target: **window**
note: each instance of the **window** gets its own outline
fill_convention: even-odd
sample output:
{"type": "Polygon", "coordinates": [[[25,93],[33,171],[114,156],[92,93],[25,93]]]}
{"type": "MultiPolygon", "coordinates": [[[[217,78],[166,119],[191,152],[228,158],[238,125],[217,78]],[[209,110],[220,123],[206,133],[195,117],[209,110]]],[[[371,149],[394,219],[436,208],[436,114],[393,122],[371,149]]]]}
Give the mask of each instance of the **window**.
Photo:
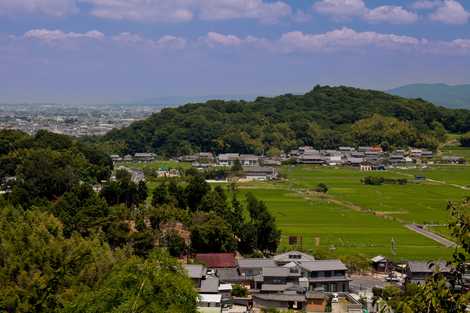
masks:
{"type": "Polygon", "coordinates": [[[325,277],[331,277],[332,276],[332,272],[330,271],[326,271],[325,273],[325,277]]]}
{"type": "Polygon", "coordinates": [[[289,257],[289,259],[301,259],[301,255],[299,254],[291,254],[287,257],[289,257]]]}

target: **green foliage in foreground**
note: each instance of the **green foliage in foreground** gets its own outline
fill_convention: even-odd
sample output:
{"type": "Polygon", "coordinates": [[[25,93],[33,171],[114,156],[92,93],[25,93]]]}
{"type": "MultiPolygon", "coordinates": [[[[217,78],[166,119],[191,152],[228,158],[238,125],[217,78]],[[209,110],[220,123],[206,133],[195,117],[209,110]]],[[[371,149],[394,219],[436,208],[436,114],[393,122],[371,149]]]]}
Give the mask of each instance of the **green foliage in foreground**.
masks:
{"type": "Polygon", "coordinates": [[[440,142],[444,142],[446,131],[462,133],[470,130],[470,111],[440,108],[422,100],[405,99],[376,91],[342,87],[316,86],[313,90],[303,95],[288,94],[272,98],[259,97],[254,102],[213,100],[206,103],[189,104],[176,108],[167,108],[145,120],[134,123],[129,127],[112,131],[98,141],[106,143],[114,142],[119,153],[131,153],[145,151],[152,151],[162,155],[172,157],[198,151],[252,153],[272,155],[303,145],[309,145],[319,148],[336,148],[341,145],[381,145],[386,149],[395,147],[410,146],[436,148],[440,142]]]}
{"type": "Polygon", "coordinates": [[[175,261],[163,254],[153,253],[145,260],[131,254],[127,251],[113,251],[98,237],[84,238],[77,234],[69,238],[64,237],[62,224],[50,214],[36,210],[24,211],[3,207],[0,211],[0,229],[2,233],[0,240],[0,311],[20,313],[33,312],[104,312],[195,312],[196,296],[192,283],[175,261]]]}

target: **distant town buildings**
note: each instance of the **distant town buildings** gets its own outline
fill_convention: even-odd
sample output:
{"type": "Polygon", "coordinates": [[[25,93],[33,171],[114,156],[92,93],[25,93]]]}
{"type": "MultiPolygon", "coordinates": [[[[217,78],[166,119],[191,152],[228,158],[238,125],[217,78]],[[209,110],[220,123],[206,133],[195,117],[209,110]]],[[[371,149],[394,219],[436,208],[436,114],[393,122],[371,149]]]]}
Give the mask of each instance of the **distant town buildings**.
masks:
{"type": "Polygon", "coordinates": [[[145,106],[105,105],[96,106],[82,105],[78,106],[47,104],[30,104],[16,105],[0,104],[0,129],[17,129],[29,134],[33,134],[42,129],[57,133],[78,137],[103,135],[113,129],[127,127],[133,122],[143,119],[147,117],[158,110],[158,107],[145,106]]]}

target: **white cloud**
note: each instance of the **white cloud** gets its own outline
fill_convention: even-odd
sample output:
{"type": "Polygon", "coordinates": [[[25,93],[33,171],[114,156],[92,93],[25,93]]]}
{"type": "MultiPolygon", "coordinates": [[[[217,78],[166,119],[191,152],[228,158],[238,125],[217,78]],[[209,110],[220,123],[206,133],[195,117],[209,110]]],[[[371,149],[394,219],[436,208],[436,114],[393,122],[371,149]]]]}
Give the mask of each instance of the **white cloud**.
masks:
{"type": "Polygon", "coordinates": [[[61,41],[69,39],[78,39],[82,38],[99,40],[104,38],[104,34],[100,32],[95,30],[84,33],[80,33],[70,32],[67,33],[61,30],[36,29],[34,29],[29,31],[24,34],[24,38],[31,39],[35,39],[47,42],[61,41]]]}
{"type": "Polygon", "coordinates": [[[145,38],[138,34],[128,32],[124,32],[112,37],[112,40],[119,43],[129,45],[134,47],[139,46],[154,48],[178,49],[182,49],[187,45],[186,39],[179,37],[168,35],[164,36],[157,40],[149,39],[145,38]]]}
{"type": "Polygon", "coordinates": [[[470,13],[466,11],[464,7],[458,2],[454,0],[445,0],[430,16],[431,20],[449,24],[464,24],[468,22],[470,18],[470,13]]]}
{"type": "Polygon", "coordinates": [[[60,17],[68,15],[74,13],[78,11],[75,0],[0,0],[0,14],[17,14],[22,13],[31,14],[36,13],[53,16],[60,17]]]}
{"type": "Polygon", "coordinates": [[[101,48],[116,49],[127,46],[132,49],[161,50],[184,50],[211,48],[219,47],[239,51],[258,51],[284,54],[307,53],[318,53],[335,51],[368,52],[371,48],[406,53],[449,55],[470,55],[470,39],[460,38],[450,41],[437,41],[389,33],[370,32],[361,32],[345,27],[323,33],[306,33],[298,31],[284,33],[278,39],[269,39],[251,36],[241,37],[236,35],[211,32],[200,38],[190,39],[168,35],[156,39],[148,38],[138,34],[128,32],[124,32],[114,36],[106,36],[97,30],[82,33],[66,32],[59,30],[35,29],[26,32],[21,38],[9,36],[10,42],[28,42],[32,39],[39,40],[56,47],[71,47],[78,48],[85,43],[84,39],[102,42],[101,48]]]}
{"type": "Polygon", "coordinates": [[[343,28],[321,34],[306,34],[302,32],[290,32],[282,35],[279,41],[281,50],[285,52],[312,52],[338,50],[374,46],[389,48],[417,47],[421,42],[419,39],[413,37],[390,34],[384,34],[373,32],[357,32],[349,28],[343,28]]]}
{"type": "Polygon", "coordinates": [[[441,5],[442,4],[442,0],[419,0],[421,1],[416,1],[412,4],[412,8],[416,9],[417,10],[426,10],[433,9],[441,5]]]}
{"type": "Polygon", "coordinates": [[[199,17],[204,20],[222,20],[242,18],[247,18],[258,19],[262,21],[272,22],[276,21],[280,18],[288,16],[292,14],[292,10],[290,6],[285,3],[280,1],[274,2],[265,2],[262,0],[200,0],[198,5],[199,17]]]}
{"type": "Polygon", "coordinates": [[[416,14],[407,10],[400,6],[394,6],[388,5],[382,6],[372,9],[367,8],[365,2],[362,0],[323,0],[316,2],[313,6],[314,10],[321,14],[327,15],[339,20],[354,17],[358,17],[371,22],[382,22],[394,24],[408,24],[416,22],[418,18],[416,14]]]}
{"type": "Polygon", "coordinates": [[[78,0],[87,3],[91,5],[91,14],[97,17],[102,18],[118,20],[125,20],[151,22],[181,22],[188,21],[193,19],[193,14],[190,8],[192,1],[190,0],[78,0]]]}
{"type": "Polygon", "coordinates": [[[181,49],[185,48],[186,44],[186,39],[179,37],[168,35],[162,37],[157,41],[156,42],[157,47],[164,48],[181,49]]]}
{"type": "Polygon", "coordinates": [[[377,22],[388,22],[394,24],[410,24],[416,22],[418,18],[417,14],[406,10],[400,6],[382,6],[368,11],[365,15],[365,19],[370,21],[377,22]]]}
{"type": "Polygon", "coordinates": [[[363,0],[323,0],[315,3],[313,7],[317,12],[323,14],[335,17],[336,18],[345,18],[355,16],[361,16],[367,12],[367,9],[363,0]]]}
{"type": "Polygon", "coordinates": [[[233,35],[226,35],[214,32],[209,32],[206,38],[205,39],[208,45],[212,47],[217,46],[240,46],[243,42],[243,40],[237,36],[233,35]]]}
{"type": "Polygon", "coordinates": [[[266,2],[263,0],[78,0],[92,5],[91,14],[97,17],[110,19],[123,20],[129,20],[147,22],[184,22],[192,20],[196,18],[204,20],[222,20],[246,18],[251,19],[256,19],[261,21],[272,22],[292,14],[292,10],[289,5],[281,1],[273,2],[266,2]]]}

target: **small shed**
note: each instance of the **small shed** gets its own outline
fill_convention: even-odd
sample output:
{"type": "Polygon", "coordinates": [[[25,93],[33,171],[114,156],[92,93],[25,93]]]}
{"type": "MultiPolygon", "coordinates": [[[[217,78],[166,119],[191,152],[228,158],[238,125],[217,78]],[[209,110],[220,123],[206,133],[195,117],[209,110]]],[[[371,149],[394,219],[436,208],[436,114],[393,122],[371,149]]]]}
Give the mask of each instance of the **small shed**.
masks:
{"type": "Polygon", "coordinates": [[[374,271],[384,273],[388,272],[392,270],[392,267],[390,263],[387,259],[386,257],[379,255],[371,259],[372,266],[374,270],[374,271]]]}

